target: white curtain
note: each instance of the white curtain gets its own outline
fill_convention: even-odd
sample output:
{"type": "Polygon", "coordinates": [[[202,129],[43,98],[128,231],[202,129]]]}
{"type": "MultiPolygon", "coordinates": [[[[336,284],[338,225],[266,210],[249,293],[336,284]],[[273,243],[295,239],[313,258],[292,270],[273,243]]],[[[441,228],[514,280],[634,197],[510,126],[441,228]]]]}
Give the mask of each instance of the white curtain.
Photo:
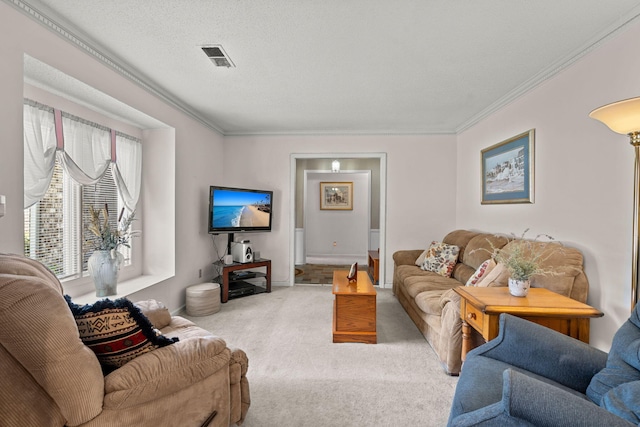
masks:
{"type": "Polygon", "coordinates": [[[23,110],[24,118],[24,209],[28,208],[40,200],[46,192],[50,184],[54,169],[56,150],[56,140],[54,124],[54,113],[53,109],[34,102],[25,102],[23,110]]]}
{"type": "Polygon", "coordinates": [[[112,145],[112,133],[110,129],[68,114],[57,112],[52,108],[24,99],[24,209],[28,208],[42,199],[50,184],[57,155],[63,167],[72,179],[83,185],[92,185],[97,183],[108,169],[112,161],[112,150],[114,145],[116,152],[112,169],[118,192],[128,210],[134,211],[139,197],[141,180],[142,150],[140,141],[135,138],[113,132],[116,143],[112,145]],[[56,113],[58,113],[58,126],[62,126],[62,132],[58,131],[58,136],[63,135],[62,140],[56,140],[56,113]]]}
{"type": "Polygon", "coordinates": [[[77,117],[62,113],[62,126],[64,138],[64,150],[59,154],[62,165],[66,172],[77,182],[82,185],[94,185],[102,178],[110,164],[111,158],[111,138],[109,129],[83,120],[77,117]]]}
{"type": "Polygon", "coordinates": [[[124,203],[125,207],[130,211],[134,211],[139,198],[141,183],[142,153],[142,144],[137,140],[122,134],[116,132],[116,161],[112,167],[112,171],[119,194],[124,203]]]}

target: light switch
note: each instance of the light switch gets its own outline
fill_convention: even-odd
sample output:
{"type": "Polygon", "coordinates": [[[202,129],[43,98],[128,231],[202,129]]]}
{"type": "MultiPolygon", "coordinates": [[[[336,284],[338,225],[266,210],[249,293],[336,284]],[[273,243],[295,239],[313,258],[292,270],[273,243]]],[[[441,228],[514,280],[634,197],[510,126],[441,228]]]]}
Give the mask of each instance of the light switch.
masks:
{"type": "Polygon", "coordinates": [[[5,215],[5,211],[6,199],[4,195],[0,195],[0,217],[2,217],[5,215]]]}

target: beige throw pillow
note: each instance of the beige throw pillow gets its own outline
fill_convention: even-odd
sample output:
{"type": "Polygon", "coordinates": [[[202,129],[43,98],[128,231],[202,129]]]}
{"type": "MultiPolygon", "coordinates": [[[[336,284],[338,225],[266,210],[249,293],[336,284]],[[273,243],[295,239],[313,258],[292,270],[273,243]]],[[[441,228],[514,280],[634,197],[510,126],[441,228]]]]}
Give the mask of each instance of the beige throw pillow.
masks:
{"type": "Polygon", "coordinates": [[[498,263],[494,268],[479,281],[476,285],[476,287],[484,287],[495,286],[491,284],[496,281],[503,273],[508,273],[506,268],[502,263],[498,263]]]}
{"type": "Polygon", "coordinates": [[[481,264],[473,275],[470,277],[465,286],[477,286],[481,279],[490,273],[496,266],[496,262],[492,259],[488,259],[481,264]]]}

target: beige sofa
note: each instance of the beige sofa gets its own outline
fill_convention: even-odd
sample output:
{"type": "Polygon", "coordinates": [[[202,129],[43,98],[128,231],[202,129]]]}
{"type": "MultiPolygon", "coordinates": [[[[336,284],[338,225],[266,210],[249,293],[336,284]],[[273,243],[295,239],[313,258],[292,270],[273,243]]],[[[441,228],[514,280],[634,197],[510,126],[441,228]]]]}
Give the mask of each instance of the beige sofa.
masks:
{"type": "MultiPolygon", "coordinates": [[[[464,285],[480,265],[491,256],[491,242],[494,247],[509,250],[508,239],[491,234],[465,230],[455,230],[444,236],[443,242],[458,246],[460,250],[458,261],[453,270],[451,277],[444,277],[436,273],[421,270],[414,262],[425,249],[396,251],[393,256],[394,262],[393,291],[399,301],[437,355],[446,373],[453,375],[459,374],[461,367],[461,335],[460,298],[452,289],[464,285]]],[[[577,249],[562,246],[558,251],[558,244],[537,242],[546,251],[550,251],[551,256],[543,255],[545,261],[543,267],[553,274],[534,276],[531,282],[532,287],[543,287],[582,302],[586,302],[589,284],[583,270],[583,256],[577,249]]],[[[508,286],[508,274],[501,274],[489,286],[508,286]]]]}
{"type": "Polygon", "coordinates": [[[0,425],[15,426],[195,426],[223,426],[242,423],[250,403],[247,377],[248,359],[242,350],[228,348],[223,339],[212,335],[184,318],[172,317],[164,305],[152,300],[137,304],[153,325],[168,337],[180,337],[178,342],[141,354],[105,376],[94,352],[81,341],[76,321],[62,294],[62,286],[53,273],[37,262],[21,256],[0,254],[0,369],[3,385],[0,389],[0,425]]]}

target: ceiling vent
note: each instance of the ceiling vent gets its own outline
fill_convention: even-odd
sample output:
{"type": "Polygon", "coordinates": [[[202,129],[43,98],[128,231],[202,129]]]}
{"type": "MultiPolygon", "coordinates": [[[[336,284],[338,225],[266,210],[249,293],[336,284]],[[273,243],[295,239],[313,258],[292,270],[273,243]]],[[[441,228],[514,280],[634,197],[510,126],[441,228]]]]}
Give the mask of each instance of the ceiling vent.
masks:
{"type": "Polygon", "coordinates": [[[236,67],[223,49],[221,45],[212,45],[208,46],[202,47],[202,49],[209,59],[218,67],[225,67],[229,68],[231,67],[236,67]]]}

